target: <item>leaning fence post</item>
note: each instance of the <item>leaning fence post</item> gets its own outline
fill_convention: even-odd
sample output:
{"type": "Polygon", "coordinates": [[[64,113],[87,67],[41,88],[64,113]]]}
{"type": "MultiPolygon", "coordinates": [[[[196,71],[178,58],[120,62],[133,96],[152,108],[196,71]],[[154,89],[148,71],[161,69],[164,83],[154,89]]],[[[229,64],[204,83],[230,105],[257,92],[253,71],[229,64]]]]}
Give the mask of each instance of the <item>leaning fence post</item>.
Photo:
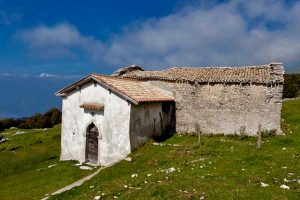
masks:
{"type": "Polygon", "coordinates": [[[261,126],[259,123],[258,129],[258,133],[257,131],[258,136],[257,141],[257,149],[260,149],[262,141],[262,133],[261,126]]]}

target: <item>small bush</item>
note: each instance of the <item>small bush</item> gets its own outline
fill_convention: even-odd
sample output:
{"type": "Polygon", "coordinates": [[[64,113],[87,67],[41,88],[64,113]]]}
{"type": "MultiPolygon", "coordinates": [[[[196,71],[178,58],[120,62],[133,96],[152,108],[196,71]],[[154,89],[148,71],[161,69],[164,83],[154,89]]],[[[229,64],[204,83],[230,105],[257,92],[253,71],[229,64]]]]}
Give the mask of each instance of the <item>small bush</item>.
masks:
{"type": "Polygon", "coordinates": [[[285,81],[284,83],[283,98],[294,98],[298,96],[299,96],[300,86],[300,74],[285,74],[284,77],[285,81]]]}
{"type": "Polygon", "coordinates": [[[17,127],[23,129],[42,128],[51,128],[56,125],[60,123],[61,123],[61,113],[60,109],[52,108],[44,114],[38,113],[37,113],[32,116],[28,118],[22,118],[18,119],[8,118],[0,120],[0,132],[2,131],[1,130],[13,127],[17,127]]]}
{"type": "Polygon", "coordinates": [[[4,131],[4,127],[2,122],[0,120],[0,132],[4,131]]]}

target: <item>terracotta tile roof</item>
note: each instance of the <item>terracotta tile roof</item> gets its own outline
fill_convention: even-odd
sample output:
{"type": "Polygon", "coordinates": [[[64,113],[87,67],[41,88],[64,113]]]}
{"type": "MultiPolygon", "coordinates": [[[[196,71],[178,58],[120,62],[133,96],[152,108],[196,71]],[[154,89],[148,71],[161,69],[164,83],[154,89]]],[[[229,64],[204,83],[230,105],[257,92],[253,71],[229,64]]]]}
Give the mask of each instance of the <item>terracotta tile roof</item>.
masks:
{"type": "Polygon", "coordinates": [[[79,88],[82,85],[88,82],[93,81],[98,83],[109,90],[123,97],[127,100],[135,104],[146,102],[157,102],[174,101],[173,97],[168,95],[146,83],[141,81],[119,77],[115,77],[98,74],[92,74],[74,83],[69,86],[62,89],[55,93],[58,96],[66,96],[69,92],[79,88]]]}
{"type": "Polygon", "coordinates": [[[117,77],[107,76],[96,74],[92,74],[92,76],[109,86],[117,92],[121,93],[122,94],[139,103],[144,102],[155,102],[170,101],[174,101],[174,98],[154,88],[148,84],[147,83],[136,80],[129,79],[117,77]]]}
{"type": "Polygon", "coordinates": [[[122,77],[135,79],[142,80],[158,80],[175,82],[179,82],[183,81],[186,82],[209,83],[255,83],[266,84],[278,82],[283,82],[283,67],[281,63],[275,63],[277,64],[261,65],[257,66],[235,67],[200,67],[174,67],[166,70],[156,71],[135,71],[124,74],[122,77]],[[273,65],[282,66],[282,74],[277,74],[275,73],[273,65]]]}
{"type": "Polygon", "coordinates": [[[80,105],[80,108],[84,108],[85,109],[99,111],[104,110],[104,105],[99,103],[84,103],[80,105]]]}

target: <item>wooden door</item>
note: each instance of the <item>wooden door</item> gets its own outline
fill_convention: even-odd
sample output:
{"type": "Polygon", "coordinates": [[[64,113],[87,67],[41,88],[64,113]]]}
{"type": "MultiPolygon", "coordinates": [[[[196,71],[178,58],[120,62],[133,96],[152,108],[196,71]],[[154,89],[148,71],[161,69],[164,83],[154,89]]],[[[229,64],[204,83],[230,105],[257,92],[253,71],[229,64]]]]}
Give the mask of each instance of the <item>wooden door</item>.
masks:
{"type": "Polygon", "coordinates": [[[97,163],[98,159],[98,139],[99,133],[97,128],[93,123],[88,127],[87,132],[87,139],[86,146],[87,146],[86,150],[87,158],[87,162],[96,163],[97,163]]]}

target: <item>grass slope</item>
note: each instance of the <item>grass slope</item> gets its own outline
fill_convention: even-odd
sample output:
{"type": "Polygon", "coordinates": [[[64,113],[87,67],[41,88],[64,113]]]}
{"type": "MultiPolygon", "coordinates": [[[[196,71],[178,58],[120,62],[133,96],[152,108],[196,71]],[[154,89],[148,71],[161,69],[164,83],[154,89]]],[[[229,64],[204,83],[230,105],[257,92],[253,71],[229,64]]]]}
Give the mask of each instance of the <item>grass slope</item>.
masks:
{"type": "Polygon", "coordinates": [[[24,130],[16,129],[6,130],[3,135],[12,140],[0,144],[0,200],[13,199],[15,200],[20,199],[41,199],[45,194],[53,192],[62,187],[73,182],[92,172],[90,171],[83,171],[74,166],[74,162],[59,162],[60,146],[60,126],[47,130],[24,130]],[[14,135],[17,132],[25,132],[26,133],[14,135]],[[47,167],[52,165],[56,165],[50,168],[47,167]]]}
{"type": "Polygon", "coordinates": [[[96,196],[101,196],[101,199],[143,199],[147,198],[160,199],[198,199],[204,196],[207,199],[299,199],[300,195],[300,161],[300,100],[285,102],[283,108],[283,128],[286,134],[285,136],[267,137],[262,138],[264,142],[260,150],[256,150],[256,138],[213,136],[204,136],[201,147],[196,146],[197,138],[193,136],[184,136],[176,135],[167,140],[160,145],[154,145],[150,142],[130,155],[132,162],[122,161],[111,167],[103,170],[93,179],[74,189],[53,197],[51,199],[92,199],[96,196]],[[283,184],[290,186],[290,191],[279,187],[283,184]],[[261,187],[261,182],[268,184],[268,187],[261,187]],[[131,176],[137,173],[137,177],[131,176]]]}
{"type": "MultiPolygon", "coordinates": [[[[95,177],[81,186],[56,196],[49,199],[92,199],[96,196],[101,196],[101,199],[113,199],[117,197],[121,199],[198,199],[203,196],[207,199],[299,199],[300,193],[300,167],[300,100],[283,102],[283,128],[286,136],[267,137],[263,138],[264,142],[261,149],[257,150],[255,146],[256,138],[213,136],[215,137],[206,136],[202,137],[203,144],[199,147],[196,145],[198,137],[181,135],[175,135],[159,145],[154,145],[150,142],[130,155],[132,162],[122,161],[111,167],[103,170],[95,177]],[[289,185],[290,191],[279,188],[281,184],[289,185]],[[268,187],[261,187],[261,182],[268,184],[268,187]],[[131,176],[137,173],[137,177],[131,176]]],[[[0,144],[0,199],[39,199],[48,193],[49,194],[93,172],[80,170],[74,166],[74,162],[59,162],[60,140],[60,126],[45,131],[41,130],[6,130],[4,136],[13,140],[0,144]],[[17,131],[25,131],[25,134],[13,135],[17,131]],[[47,166],[58,164],[50,168],[47,166]]]]}

